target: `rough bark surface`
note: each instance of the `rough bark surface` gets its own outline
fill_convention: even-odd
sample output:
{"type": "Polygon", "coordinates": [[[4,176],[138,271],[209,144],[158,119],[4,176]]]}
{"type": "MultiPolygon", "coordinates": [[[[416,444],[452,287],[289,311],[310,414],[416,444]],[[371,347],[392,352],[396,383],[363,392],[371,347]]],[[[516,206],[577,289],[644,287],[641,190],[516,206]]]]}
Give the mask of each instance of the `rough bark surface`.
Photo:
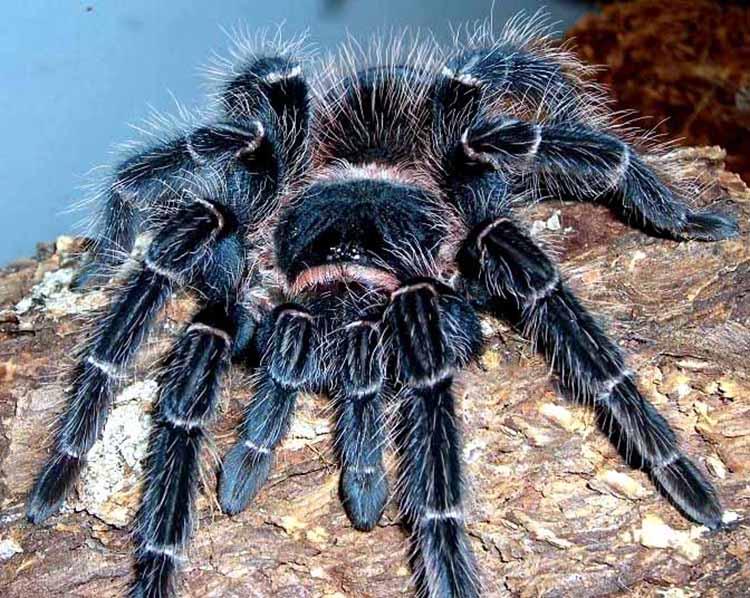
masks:
{"type": "MultiPolygon", "coordinates": [[[[571,284],[604,321],[629,355],[642,389],[677,429],[686,450],[708,471],[727,509],[740,517],[737,529],[712,535],[687,521],[659,497],[643,473],[630,470],[594,425],[590,412],[559,397],[543,362],[517,334],[496,321],[485,322],[491,337],[480,364],[466,371],[461,406],[472,494],[469,528],[489,596],[599,596],[620,594],[670,597],[747,595],[750,591],[750,482],[750,375],[747,356],[750,351],[750,193],[737,176],[722,170],[723,153],[718,147],[689,150],[710,187],[702,202],[718,201],[740,216],[742,237],[717,244],[681,243],[651,238],[620,223],[605,207],[554,202],[537,207],[531,215],[535,229],[552,232],[571,284]]],[[[0,272],[0,422],[0,594],[9,598],[32,596],[117,596],[123,593],[132,574],[128,524],[138,500],[138,477],[155,385],[147,368],[179,328],[191,308],[188,299],[175,302],[165,314],[136,374],[118,398],[103,437],[95,446],[85,476],[62,514],[35,528],[24,519],[24,499],[47,449],[51,423],[60,409],[64,379],[58,375],[68,363],[85,314],[103,299],[96,294],[79,297],[65,287],[75,265],[75,241],[61,237],[53,248],[42,247],[36,259],[19,262],[0,272]]],[[[281,450],[270,481],[250,510],[232,519],[221,514],[214,500],[215,461],[207,455],[205,487],[200,500],[200,524],[181,578],[183,596],[337,596],[386,597],[411,594],[405,537],[392,505],[375,531],[368,534],[353,531],[337,498],[337,477],[324,398],[305,397],[291,434],[281,450]]],[[[214,454],[224,453],[250,391],[237,375],[227,391],[225,414],[214,427],[214,454]]]]}

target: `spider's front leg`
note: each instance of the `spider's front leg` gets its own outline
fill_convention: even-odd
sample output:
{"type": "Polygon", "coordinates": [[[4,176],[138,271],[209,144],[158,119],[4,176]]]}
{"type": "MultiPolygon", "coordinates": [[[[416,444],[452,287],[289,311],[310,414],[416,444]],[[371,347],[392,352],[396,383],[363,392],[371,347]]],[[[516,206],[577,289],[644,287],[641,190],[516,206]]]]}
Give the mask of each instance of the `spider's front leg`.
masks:
{"type": "Polygon", "coordinates": [[[506,170],[525,176],[538,176],[557,196],[566,194],[576,199],[587,200],[611,199],[624,217],[648,231],[671,238],[713,241],[734,237],[739,233],[735,219],[723,213],[709,210],[697,211],[688,206],[678,181],[671,181],[665,176],[660,176],[634,148],[617,137],[576,123],[561,123],[543,124],[501,117],[478,118],[463,134],[461,145],[466,160],[500,170],[506,170]]]}
{"type": "Polygon", "coordinates": [[[241,512],[255,496],[266,481],[271,469],[273,453],[289,431],[299,390],[314,378],[314,343],[315,339],[314,318],[305,308],[292,304],[286,304],[278,307],[261,322],[255,340],[256,354],[261,356],[255,392],[247,409],[240,431],[240,441],[224,456],[219,486],[219,498],[222,509],[231,515],[241,512]]]}
{"type": "Polygon", "coordinates": [[[396,290],[384,317],[389,330],[391,350],[396,358],[398,377],[403,386],[400,423],[397,438],[400,461],[399,497],[405,517],[412,530],[415,548],[414,562],[419,590],[429,597],[473,597],[479,595],[479,580],[464,526],[463,501],[464,497],[460,433],[455,407],[453,376],[478,352],[481,342],[481,330],[473,309],[463,300],[435,281],[421,280],[396,290]]]}
{"type": "Polygon", "coordinates": [[[564,283],[557,268],[527,234],[506,216],[477,227],[465,242],[459,261],[462,272],[468,281],[470,291],[489,312],[511,320],[533,339],[551,363],[564,388],[576,398],[593,405],[597,411],[601,428],[616,443],[621,443],[628,460],[645,468],[655,483],[685,515],[715,530],[722,526],[722,509],[713,487],[691,461],[680,451],[675,434],[665,419],[641,394],[636,386],[633,372],[627,369],[621,350],[612,342],[564,283]]]}
{"type": "Polygon", "coordinates": [[[66,391],[67,403],[56,433],[52,453],[37,479],[28,501],[27,516],[31,522],[40,523],[58,510],[77,478],[86,456],[104,426],[114,393],[129,364],[146,336],[156,316],[175,290],[201,279],[214,254],[224,255],[226,261],[222,265],[223,281],[214,281],[217,292],[224,293],[235,284],[242,271],[243,250],[241,242],[233,233],[221,206],[205,199],[196,199],[178,209],[171,220],[163,225],[152,242],[141,268],[134,272],[119,291],[105,314],[97,320],[89,340],[81,351],[70,388],[66,391]]]}

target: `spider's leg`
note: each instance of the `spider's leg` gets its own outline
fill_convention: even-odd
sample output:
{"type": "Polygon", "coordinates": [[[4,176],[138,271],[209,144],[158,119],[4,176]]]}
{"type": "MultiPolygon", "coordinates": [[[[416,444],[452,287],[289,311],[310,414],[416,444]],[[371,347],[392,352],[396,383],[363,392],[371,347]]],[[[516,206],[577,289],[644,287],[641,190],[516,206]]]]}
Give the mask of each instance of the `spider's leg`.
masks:
{"type": "Polygon", "coordinates": [[[135,236],[171,196],[188,191],[201,195],[206,184],[219,180],[234,197],[233,205],[239,218],[257,223],[273,209],[277,189],[293,169],[301,162],[308,128],[308,88],[298,64],[290,58],[267,57],[251,61],[234,71],[218,101],[222,112],[218,121],[191,130],[182,135],[170,137],[134,154],[117,167],[112,181],[102,193],[95,240],[72,284],[73,289],[105,282],[132,249],[135,236]]]}
{"type": "Polygon", "coordinates": [[[94,242],[73,281],[72,288],[80,288],[89,284],[106,282],[113,268],[119,265],[131,251],[139,226],[139,213],[149,205],[157,202],[163,195],[173,195],[180,173],[190,171],[195,165],[188,148],[189,136],[184,138],[166,141],[133,155],[116,167],[112,182],[106,187],[99,198],[100,204],[96,220],[97,231],[94,242]]]}
{"type": "Polygon", "coordinates": [[[401,403],[401,419],[397,436],[400,462],[399,497],[406,519],[412,530],[416,579],[420,591],[431,597],[471,597],[479,595],[479,578],[464,526],[463,503],[463,481],[460,432],[456,414],[453,375],[475,355],[481,342],[481,330],[475,313],[467,303],[434,281],[419,281],[397,290],[385,315],[397,364],[396,370],[403,385],[401,403]]]}
{"type": "Polygon", "coordinates": [[[542,124],[500,117],[478,120],[464,132],[461,144],[466,161],[530,176],[539,175],[552,190],[583,200],[610,199],[624,217],[648,231],[673,238],[713,241],[737,236],[738,229],[735,219],[723,213],[709,210],[698,211],[690,208],[679,185],[658,174],[634,148],[617,137],[581,125],[568,123],[542,124]]]}
{"type": "MultiPolygon", "coordinates": [[[[171,198],[178,194],[193,193],[201,196],[217,184],[218,176],[226,187],[237,195],[238,205],[244,201],[246,209],[253,208],[261,214],[268,214],[267,206],[255,206],[245,198],[257,194],[257,185],[243,163],[251,155],[261,155],[263,146],[273,143],[273,137],[261,120],[256,119],[241,123],[216,123],[195,129],[184,136],[153,147],[129,159],[120,166],[114,182],[104,195],[99,217],[99,232],[71,286],[76,289],[105,282],[131,251],[135,237],[141,228],[141,216],[151,215],[151,221],[158,220],[161,210],[167,210],[171,198]]],[[[273,195],[273,189],[263,189],[264,193],[256,195],[266,200],[273,195]]]]}
{"type": "Polygon", "coordinates": [[[245,319],[238,308],[227,309],[221,304],[208,306],[199,312],[179,337],[165,358],[158,381],[160,390],[154,414],[154,423],[150,437],[142,500],[136,519],[135,533],[137,545],[136,558],[136,579],[129,594],[134,597],[174,595],[174,574],[194,527],[194,506],[200,471],[200,454],[207,434],[206,429],[217,411],[221,380],[229,365],[231,355],[239,350],[236,340],[244,336],[236,333],[245,319]]]}
{"type": "Polygon", "coordinates": [[[450,128],[453,120],[458,119],[469,122],[489,104],[496,102],[514,102],[519,105],[528,104],[555,121],[577,121],[589,116],[592,102],[601,102],[581,81],[582,67],[566,52],[527,48],[517,41],[503,40],[491,46],[462,50],[448,60],[437,77],[434,90],[435,104],[440,119],[450,128]],[[566,72],[562,62],[573,68],[566,72]]]}
{"type": "Polygon", "coordinates": [[[714,530],[722,526],[722,509],[715,491],[706,478],[679,449],[676,436],[665,419],[641,394],[636,386],[633,373],[627,368],[621,351],[606,335],[561,279],[559,271],[534,241],[507,217],[478,227],[466,242],[460,257],[460,265],[472,293],[488,311],[510,319],[530,336],[550,361],[564,388],[575,397],[594,406],[602,428],[625,454],[628,461],[647,470],[656,484],[684,514],[714,530]]]}
{"type": "MultiPolygon", "coordinates": [[[[205,265],[214,251],[231,241],[233,237],[221,238],[225,221],[217,207],[204,199],[180,208],[152,241],[142,267],[133,273],[114,299],[105,315],[97,320],[89,340],[82,350],[67,395],[67,404],[57,431],[52,453],[37,479],[28,501],[27,514],[30,521],[38,524],[57,511],[77,478],[87,453],[103,428],[118,381],[143,341],[153,321],[174,290],[188,283],[205,265]]],[[[225,264],[228,272],[232,268],[225,264]]]]}
{"type": "Polygon", "coordinates": [[[222,509],[229,514],[235,514],[243,510],[261,488],[269,475],[274,451],[288,433],[299,391],[311,379],[314,360],[311,355],[314,350],[314,317],[301,306],[286,304],[275,309],[261,324],[256,337],[258,352],[261,357],[256,387],[240,429],[240,440],[224,457],[219,485],[219,498],[222,509]]]}
{"type": "Polygon", "coordinates": [[[344,508],[356,529],[368,531],[374,528],[381,516],[388,498],[388,485],[382,460],[383,446],[386,441],[383,407],[385,390],[383,364],[384,357],[377,323],[365,320],[350,323],[342,332],[340,360],[342,364],[339,387],[334,392],[336,407],[336,445],[341,465],[340,492],[344,508]]]}

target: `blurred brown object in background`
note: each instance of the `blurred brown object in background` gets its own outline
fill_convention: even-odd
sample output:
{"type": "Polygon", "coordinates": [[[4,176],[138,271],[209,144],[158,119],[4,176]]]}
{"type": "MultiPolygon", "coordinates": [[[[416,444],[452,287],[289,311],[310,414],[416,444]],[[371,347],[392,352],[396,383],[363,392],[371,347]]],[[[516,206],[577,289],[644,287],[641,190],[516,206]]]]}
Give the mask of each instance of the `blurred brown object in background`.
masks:
{"type": "Polygon", "coordinates": [[[750,6],[702,0],[635,0],[605,6],[601,13],[585,15],[567,34],[565,38],[575,38],[577,54],[587,62],[606,65],[597,78],[609,87],[616,100],[615,109],[636,109],[640,115],[654,117],[639,123],[644,128],[656,127],[658,131],[687,145],[720,145],[727,150],[727,169],[739,173],[746,182],[750,182],[750,6]]]}

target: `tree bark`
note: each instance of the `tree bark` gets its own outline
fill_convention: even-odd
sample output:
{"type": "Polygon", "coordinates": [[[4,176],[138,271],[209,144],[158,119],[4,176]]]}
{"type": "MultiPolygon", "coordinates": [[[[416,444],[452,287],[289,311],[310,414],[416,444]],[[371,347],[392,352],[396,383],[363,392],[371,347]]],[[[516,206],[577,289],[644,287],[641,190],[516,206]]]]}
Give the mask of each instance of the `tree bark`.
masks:
{"type": "MultiPolygon", "coordinates": [[[[741,518],[735,531],[711,534],[684,519],[658,495],[644,473],[630,470],[595,426],[590,412],[559,397],[542,359],[508,327],[496,321],[485,321],[490,340],[479,364],[466,371],[460,403],[471,492],[468,525],[488,596],[603,596],[629,592],[639,596],[730,596],[750,593],[749,469],[750,465],[750,247],[749,241],[750,193],[737,176],[723,170],[723,151],[717,148],[686,149],[696,160],[696,173],[710,184],[702,203],[718,202],[739,216],[741,238],[714,244],[654,239],[621,223],[605,207],[561,202],[538,205],[530,215],[536,231],[551,235],[572,286],[604,322],[626,351],[643,391],[679,432],[684,448],[709,474],[726,508],[741,518]]],[[[100,294],[74,295],[66,287],[76,263],[74,239],[60,238],[54,247],[42,247],[37,257],[0,270],[0,554],[0,594],[9,598],[32,596],[119,596],[132,576],[128,526],[138,502],[138,481],[155,385],[148,366],[174,336],[192,307],[188,299],[177,300],[161,319],[136,373],[119,395],[102,439],[96,444],[82,480],[63,513],[39,528],[25,522],[23,501],[46,454],[51,426],[60,410],[65,371],[81,328],[80,318],[104,300],[100,294]]],[[[325,399],[306,395],[266,487],[248,511],[231,519],[220,512],[214,497],[216,460],[207,454],[205,482],[199,501],[200,521],[181,578],[182,596],[329,596],[387,597],[411,594],[406,538],[392,504],[373,533],[359,533],[350,526],[337,496],[337,476],[325,399]]],[[[235,375],[226,394],[225,411],[214,427],[214,455],[221,455],[231,442],[250,389],[235,375]]]]}

